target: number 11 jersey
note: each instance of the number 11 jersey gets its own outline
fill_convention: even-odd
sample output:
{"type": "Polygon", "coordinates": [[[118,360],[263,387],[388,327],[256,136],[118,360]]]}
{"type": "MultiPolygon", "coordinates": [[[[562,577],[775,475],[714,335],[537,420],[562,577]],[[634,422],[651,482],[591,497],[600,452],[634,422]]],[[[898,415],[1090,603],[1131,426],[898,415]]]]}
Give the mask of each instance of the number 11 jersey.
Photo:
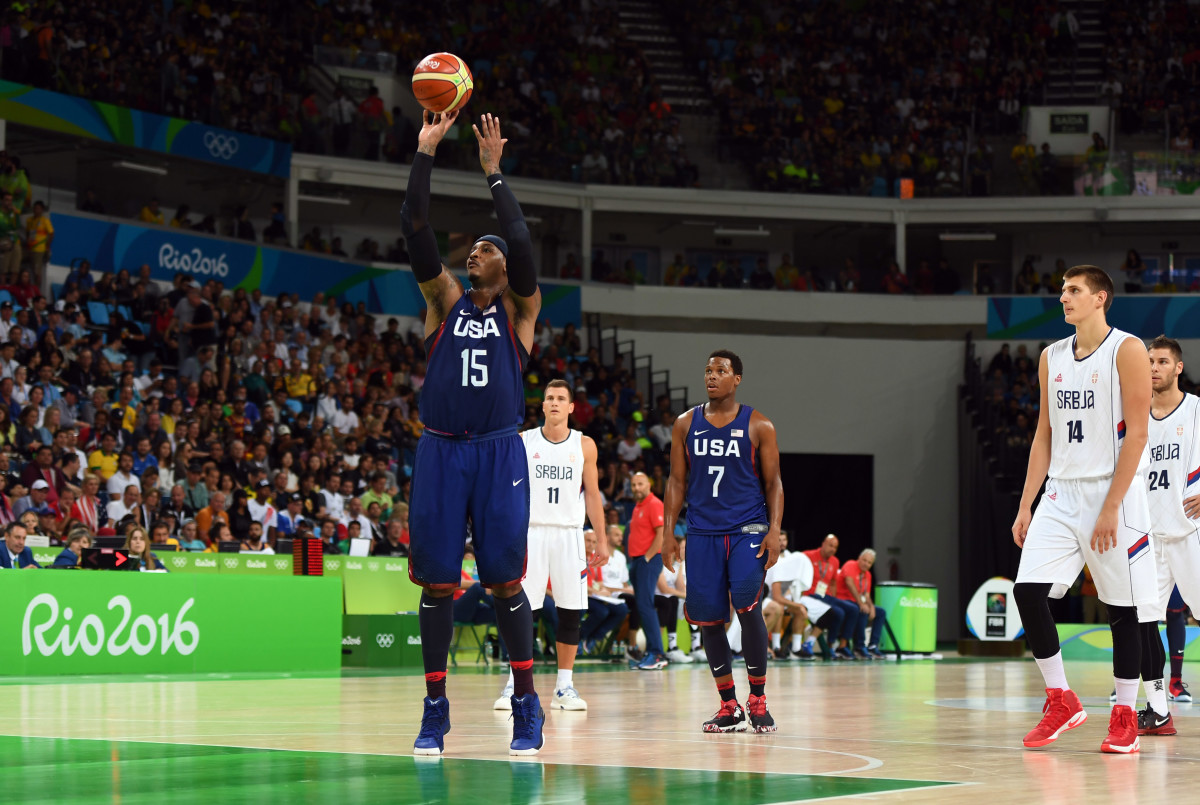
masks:
{"type": "Polygon", "coordinates": [[[529,356],[516,337],[501,296],[485,310],[478,310],[468,293],[464,292],[435,333],[426,339],[427,367],[421,398],[420,419],[427,428],[441,435],[460,436],[485,434],[519,427],[524,422],[525,408],[523,370],[529,356]]]}
{"type": "MultiPolygon", "coordinates": [[[[1047,348],[1047,401],[1052,432],[1051,459],[1048,476],[1053,479],[1097,479],[1113,476],[1126,429],[1119,375],[1116,364],[1117,350],[1126,339],[1136,337],[1112,327],[1105,339],[1089,356],[1075,358],[1075,336],[1063,339],[1047,348]]],[[[1142,477],[1149,465],[1149,451],[1143,450],[1137,467],[1142,477]]]]}

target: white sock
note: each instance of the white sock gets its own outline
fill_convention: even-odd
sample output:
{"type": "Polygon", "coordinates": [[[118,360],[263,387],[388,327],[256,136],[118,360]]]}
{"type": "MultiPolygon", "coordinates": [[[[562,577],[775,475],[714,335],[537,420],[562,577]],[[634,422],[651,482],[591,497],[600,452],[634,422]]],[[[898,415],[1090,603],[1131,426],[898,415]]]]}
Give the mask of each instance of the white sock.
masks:
{"type": "Polygon", "coordinates": [[[1122,679],[1114,677],[1115,688],[1117,696],[1116,706],[1122,706],[1135,707],[1136,703],[1136,696],[1139,685],[1139,679],[1122,679]]]}
{"type": "Polygon", "coordinates": [[[669,632],[667,636],[668,636],[668,651],[672,651],[677,650],[678,646],[677,639],[677,632],[669,632]]]}
{"type": "Polygon", "coordinates": [[[771,645],[773,649],[778,650],[781,648],[781,634],[773,633],[771,636],[771,645]]]}
{"type": "Polygon", "coordinates": [[[793,634],[791,641],[791,649],[793,653],[799,652],[802,646],[803,636],[801,635],[793,634]]]}
{"type": "Polygon", "coordinates": [[[515,682],[513,672],[510,666],[510,670],[508,678],[506,688],[515,688],[515,682]]]}
{"type": "Polygon", "coordinates": [[[1066,678],[1061,651],[1051,657],[1044,659],[1035,659],[1044,679],[1046,689],[1069,689],[1066,678]]]}
{"type": "Polygon", "coordinates": [[[1168,708],[1166,696],[1167,692],[1162,678],[1154,680],[1144,680],[1143,683],[1148,703],[1159,716],[1166,716],[1168,713],[1168,708]]]}
{"type": "Polygon", "coordinates": [[[557,678],[555,686],[556,691],[564,689],[572,686],[572,682],[573,670],[559,669],[557,673],[557,678]]]}

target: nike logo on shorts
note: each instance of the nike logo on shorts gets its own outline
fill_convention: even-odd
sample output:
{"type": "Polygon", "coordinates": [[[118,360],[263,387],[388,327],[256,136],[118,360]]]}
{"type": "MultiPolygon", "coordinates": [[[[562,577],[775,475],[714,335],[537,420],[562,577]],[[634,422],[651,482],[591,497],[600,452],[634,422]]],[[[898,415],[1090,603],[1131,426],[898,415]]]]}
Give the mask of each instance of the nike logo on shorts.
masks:
{"type": "Polygon", "coordinates": [[[514,607],[510,607],[510,611],[515,611],[522,607],[524,603],[523,601],[516,606],[514,607]]]}
{"type": "Polygon", "coordinates": [[[423,603],[421,604],[422,608],[436,608],[436,606],[432,605],[428,605],[423,603]]]}
{"type": "Polygon", "coordinates": [[[755,549],[761,546],[762,543],[758,543],[760,544],[750,544],[751,549],[755,549]]]}
{"type": "Polygon", "coordinates": [[[515,487],[519,485],[524,479],[517,479],[519,480],[513,481],[512,486],[515,487]]]}

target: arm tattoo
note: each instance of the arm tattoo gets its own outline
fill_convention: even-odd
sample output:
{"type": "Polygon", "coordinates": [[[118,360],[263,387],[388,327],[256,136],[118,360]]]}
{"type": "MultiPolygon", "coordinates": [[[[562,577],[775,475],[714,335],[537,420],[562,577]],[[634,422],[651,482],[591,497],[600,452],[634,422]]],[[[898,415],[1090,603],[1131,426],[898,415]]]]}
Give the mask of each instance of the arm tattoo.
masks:
{"type": "Polygon", "coordinates": [[[421,143],[418,148],[418,152],[425,154],[431,157],[435,155],[436,146],[429,144],[421,143]]]}

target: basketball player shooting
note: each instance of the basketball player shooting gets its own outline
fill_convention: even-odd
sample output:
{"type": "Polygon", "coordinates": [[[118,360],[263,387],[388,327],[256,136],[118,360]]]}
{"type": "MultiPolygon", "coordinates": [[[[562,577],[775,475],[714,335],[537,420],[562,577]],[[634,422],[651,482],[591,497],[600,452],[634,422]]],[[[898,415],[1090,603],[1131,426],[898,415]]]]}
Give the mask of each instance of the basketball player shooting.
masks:
{"type": "Polygon", "coordinates": [[[1106,314],[1113,300],[1113,284],[1107,273],[1093,266],[1077,266],[1066,271],[1061,299],[1066,321],[1076,327],[1076,335],[1049,346],[1039,358],[1040,412],[1019,510],[1011,531],[1022,552],[1014,592],[1030,647],[1044,678],[1047,696],[1040,723],[1023,739],[1026,747],[1043,747],[1087,719],[1079,698],[1067,684],[1056,627],[1048,605],[1048,596],[1062,597],[1086,564],[1091,568],[1099,597],[1108,607],[1112,637],[1116,700],[1101,752],[1130,753],[1139,751],[1135,705],[1141,657],[1140,620],[1157,620],[1157,582],[1145,482],[1149,461],[1147,437],[1151,395],[1149,361],[1141,340],[1107,325],[1106,314]],[[1047,476],[1045,491],[1034,514],[1030,507],[1047,476]]]}
{"type": "Polygon", "coordinates": [[[485,234],[474,243],[467,259],[468,289],[441,262],[436,240],[428,221],[430,181],[436,147],[457,117],[457,112],[439,115],[426,112],[401,214],[402,231],[408,243],[413,272],[429,308],[426,323],[427,370],[420,411],[425,428],[416,451],[410,513],[410,577],[423,588],[418,614],[427,691],[421,728],[414,745],[414,755],[441,755],[450,724],[446,685],[447,656],[453,630],[453,592],[458,586],[470,518],[480,582],[494,593],[497,627],[509,650],[514,678],[512,755],[536,754],[543,745],[544,714],[533,685],[532,662],[533,623],[529,603],[520,583],[525,571],[529,509],[528,465],[519,429],[526,416],[522,372],[528,360],[541,303],[528,228],[520,207],[498,168],[503,146],[498,119],[485,114],[474,131],[503,237],[485,234]]]}
{"type": "Polygon", "coordinates": [[[1159,335],[1149,346],[1152,393],[1149,444],[1151,463],[1146,479],[1158,581],[1158,607],[1155,620],[1142,623],[1142,675],[1148,706],[1138,714],[1139,735],[1175,735],[1177,731],[1167,705],[1168,692],[1163,679],[1165,657],[1158,629],[1158,619],[1165,617],[1171,652],[1170,695],[1178,700],[1187,693],[1181,679],[1185,629],[1184,602],[1194,610],[1200,603],[1200,525],[1195,518],[1200,515],[1200,397],[1182,392],[1177,381],[1183,370],[1182,346],[1175,340],[1159,335]]]}
{"type": "Polygon", "coordinates": [[[742,360],[730,350],[713,351],[704,369],[708,402],[682,414],[675,422],[672,437],[671,470],[665,493],[662,555],[664,567],[671,573],[679,550],[674,530],[683,502],[687,499],[688,583],[685,618],[700,626],[709,664],[722,702],[718,712],[702,726],[705,732],[747,731],[747,712],[750,729],[757,733],[776,732],[775,722],[766,705],[765,690],[769,638],[759,604],[766,571],[777,562],[784,499],[775,427],[763,414],[736,401],[735,392],[742,379],[742,360]],[[725,630],[731,602],[743,631],[742,643],[750,690],[745,710],[738,704],[732,673],[732,654],[725,630]]]}
{"type": "MultiPolygon", "coordinates": [[[[567,382],[558,378],[547,385],[542,406],[545,426],[522,432],[530,473],[530,522],[528,542],[528,568],[522,585],[533,609],[533,624],[539,623],[548,583],[553,591],[558,620],[556,651],[558,670],[552,706],[561,710],[584,711],[588,706],[573,685],[573,666],[580,639],[582,615],[588,608],[588,567],[601,567],[609,561],[607,544],[587,558],[582,525],[585,513],[594,531],[602,534],[605,527],[603,499],[598,482],[598,449],[593,439],[569,427],[569,416],[574,412],[571,389],[567,382]]],[[[493,707],[498,710],[510,710],[514,681],[511,671],[508,682],[493,707]]]]}

